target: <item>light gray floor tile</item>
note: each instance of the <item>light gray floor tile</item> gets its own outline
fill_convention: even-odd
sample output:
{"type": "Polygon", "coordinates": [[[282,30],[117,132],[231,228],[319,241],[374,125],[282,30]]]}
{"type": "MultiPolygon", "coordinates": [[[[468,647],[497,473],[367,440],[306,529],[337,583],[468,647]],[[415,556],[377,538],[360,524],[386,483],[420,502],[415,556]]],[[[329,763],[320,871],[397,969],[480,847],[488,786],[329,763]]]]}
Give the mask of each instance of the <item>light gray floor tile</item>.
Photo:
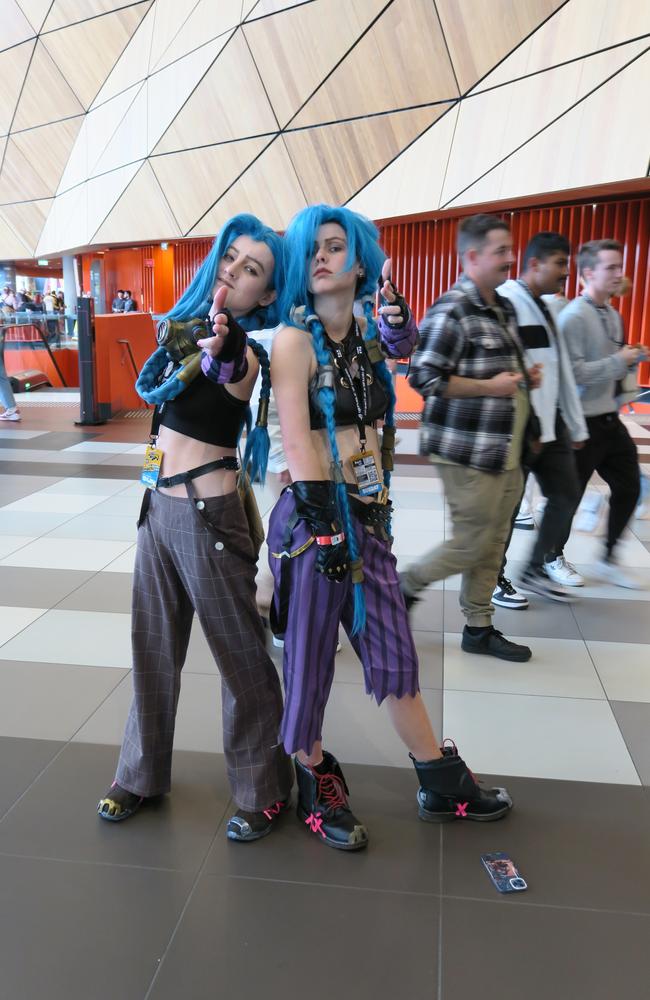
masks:
{"type": "Polygon", "coordinates": [[[472,768],[480,773],[506,774],[580,781],[605,782],[616,784],[639,784],[639,778],[608,703],[604,701],[504,694],[444,691],[444,735],[453,739],[472,768]]]}
{"type": "Polygon", "coordinates": [[[24,546],[4,557],[1,565],[49,569],[88,570],[98,571],[106,567],[129,549],[131,544],[127,541],[108,541],[92,538],[63,538],[50,535],[24,546]]]}
{"type": "MultiPolygon", "coordinates": [[[[174,741],[175,749],[214,753],[221,753],[223,749],[223,733],[221,715],[221,691],[220,678],[216,676],[183,673],[174,741]]],[[[127,676],[74,737],[75,742],[98,743],[120,745],[123,738],[125,725],[132,696],[132,679],[127,676]]]]}
{"type": "Polygon", "coordinates": [[[459,634],[445,633],[444,662],[444,682],[446,690],[485,691],[502,693],[605,700],[606,695],[584,641],[518,636],[517,641],[530,647],[534,656],[526,663],[517,663],[464,652],[461,648],[459,634]]]}
{"type": "Polygon", "coordinates": [[[49,663],[5,660],[0,660],[0,735],[50,740],[69,740],[118,684],[126,672],[107,668],[86,667],[49,663]]]}
{"type": "Polygon", "coordinates": [[[17,660],[128,668],[131,663],[130,615],[100,612],[51,610],[16,638],[11,640],[0,648],[0,658],[17,660]]]}
{"type": "Polygon", "coordinates": [[[619,701],[636,701],[650,703],[650,644],[603,642],[587,641],[587,646],[609,699],[619,701]]]}
{"type": "MultiPolygon", "coordinates": [[[[73,538],[109,541],[124,541],[132,544],[136,541],[137,531],[137,524],[134,516],[118,516],[108,517],[95,514],[92,511],[86,514],[81,514],[65,521],[59,526],[53,526],[49,533],[50,538],[73,538]]],[[[0,513],[0,530],[2,527],[2,517],[0,513]]]]}
{"type": "Polygon", "coordinates": [[[37,514],[29,511],[7,510],[0,508],[0,535],[9,535],[28,536],[43,535],[57,528],[70,520],[73,515],[69,513],[51,513],[41,512],[37,514]]]}

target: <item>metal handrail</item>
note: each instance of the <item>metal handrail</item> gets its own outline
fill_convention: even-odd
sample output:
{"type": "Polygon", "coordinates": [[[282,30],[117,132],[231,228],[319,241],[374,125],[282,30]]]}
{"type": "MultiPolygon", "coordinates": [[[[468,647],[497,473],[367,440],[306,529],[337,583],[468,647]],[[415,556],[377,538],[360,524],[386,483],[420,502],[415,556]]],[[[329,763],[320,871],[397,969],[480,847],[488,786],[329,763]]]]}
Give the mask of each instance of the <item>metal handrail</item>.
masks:
{"type": "MultiPolygon", "coordinates": [[[[118,339],[116,342],[126,347],[131,363],[136,380],[137,380],[139,374],[130,343],[127,339],[118,339]]],[[[145,404],[148,409],[151,404],[145,403],[145,404]]]]}

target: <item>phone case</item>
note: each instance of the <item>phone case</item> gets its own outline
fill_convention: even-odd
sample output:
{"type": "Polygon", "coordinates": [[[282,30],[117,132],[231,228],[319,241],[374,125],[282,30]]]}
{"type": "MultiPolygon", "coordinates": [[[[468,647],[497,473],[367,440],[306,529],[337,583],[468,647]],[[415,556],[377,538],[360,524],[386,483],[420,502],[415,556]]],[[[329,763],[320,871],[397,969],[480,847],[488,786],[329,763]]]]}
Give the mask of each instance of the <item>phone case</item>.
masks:
{"type": "Polygon", "coordinates": [[[516,892],[526,890],[528,886],[511,859],[503,851],[481,855],[481,860],[487,872],[498,891],[502,893],[516,892]]]}

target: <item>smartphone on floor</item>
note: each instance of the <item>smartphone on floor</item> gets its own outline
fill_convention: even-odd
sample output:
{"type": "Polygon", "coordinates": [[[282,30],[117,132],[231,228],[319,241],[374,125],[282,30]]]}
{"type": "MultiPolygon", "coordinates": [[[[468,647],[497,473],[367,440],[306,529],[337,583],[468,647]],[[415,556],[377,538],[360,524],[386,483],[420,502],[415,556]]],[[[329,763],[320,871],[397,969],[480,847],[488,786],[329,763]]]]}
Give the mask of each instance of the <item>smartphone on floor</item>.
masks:
{"type": "Polygon", "coordinates": [[[510,857],[502,851],[481,855],[481,860],[487,872],[498,891],[502,893],[516,892],[525,890],[529,887],[510,857]]]}

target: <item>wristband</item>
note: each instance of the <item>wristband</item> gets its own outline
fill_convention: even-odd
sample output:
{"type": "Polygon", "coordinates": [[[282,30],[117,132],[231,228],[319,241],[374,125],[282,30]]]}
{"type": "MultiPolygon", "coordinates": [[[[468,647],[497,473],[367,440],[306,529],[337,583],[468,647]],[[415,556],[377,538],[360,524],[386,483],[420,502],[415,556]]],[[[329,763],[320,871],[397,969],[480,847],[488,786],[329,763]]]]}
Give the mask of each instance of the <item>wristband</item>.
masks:
{"type": "Polygon", "coordinates": [[[316,536],[316,541],[318,545],[329,546],[339,544],[345,540],[345,532],[341,532],[337,534],[328,536],[316,536]]]}

